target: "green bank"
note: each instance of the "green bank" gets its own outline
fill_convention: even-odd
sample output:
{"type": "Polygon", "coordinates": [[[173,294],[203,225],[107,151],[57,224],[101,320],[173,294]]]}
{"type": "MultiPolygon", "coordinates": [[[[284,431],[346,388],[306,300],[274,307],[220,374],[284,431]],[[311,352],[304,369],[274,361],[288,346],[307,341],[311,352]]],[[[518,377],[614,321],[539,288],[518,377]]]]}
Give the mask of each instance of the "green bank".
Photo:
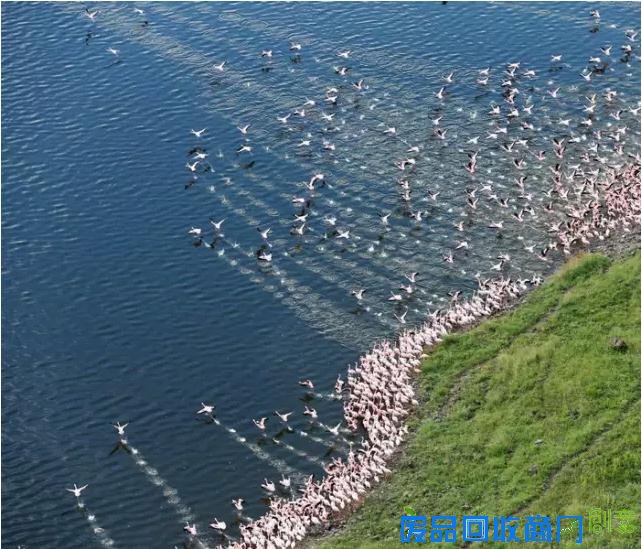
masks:
{"type": "MultiPolygon", "coordinates": [[[[461,515],[485,515],[491,517],[510,516],[525,518],[539,514],[554,519],[562,514],[584,516],[584,547],[640,547],[640,254],[614,262],[600,255],[585,255],[569,262],[556,276],[530,294],[520,306],[465,333],[452,335],[435,348],[424,361],[419,382],[420,406],[410,423],[412,434],[394,464],[394,474],[373,492],[341,530],[311,544],[323,548],[407,547],[399,541],[400,517],[409,506],[419,515],[456,515],[458,523],[457,543],[425,543],[430,546],[461,547],[461,515]],[[591,512],[595,524],[588,528],[591,512]]],[[[551,547],[548,543],[474,543],[472,547],[551,547]]],[[[576,547],[570,526],[559,547],[576,547]]],[[[516,530],[523,541],[523,525],[516,530]]]]}

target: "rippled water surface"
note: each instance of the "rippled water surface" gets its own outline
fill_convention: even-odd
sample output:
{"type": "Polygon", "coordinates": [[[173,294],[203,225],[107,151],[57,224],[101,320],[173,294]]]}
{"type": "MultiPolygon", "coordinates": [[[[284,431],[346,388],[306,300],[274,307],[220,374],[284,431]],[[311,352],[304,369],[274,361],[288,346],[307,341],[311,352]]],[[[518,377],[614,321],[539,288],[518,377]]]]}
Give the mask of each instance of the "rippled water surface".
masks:
{"type": "Polygon", "coordinates": [[[80,4],[2,4],[2,149],[3,541],[9,547],[172,547],[185,541],[182,524],[196,522],[204,545],[214,546],[223,539],[207,529],[214,516],[227,522],[229,535],[237,533],[231,498],[246,498],[246,516],[257,517],[265,510],[262,480],[320,472],[323,460],[344,454],[349,439],[331,436],[324,427],[341,421],[341,403],[328,397],[337,376],[375,341],[394,334],[402,317],[411,325],[448,301],[448,292],[473,290],[476,276],[497,275],[498,254],[509,254],[500,272],[517,277],[550,273],[562,254],[545,263],[524,247],[542,248],[550,238],[543,210],[554,160],[552,137],[580,138],[567,146],[570,165],[593,139],[592,130],[629,127],[620,153],[603,152],[609,163],[622,163],[639,148],[639,114],[628,111],[639,103],[639,44],[625,36],[626,29],[639,30],[639,4],[513,3],[506,4],[295,3],[141,4],[142,15],[131,4],[101,3],[93,23],[80,4]],[[519,76],[518,106],[534,105],[532,114],[507,122],[501,85],[507,63],[521,62],[517,75],[533,68],[535,76],[519,76]],[[292,235],[295,197],[312,198],[303,236],[292,235]],[[400,304],[388,301],[411,271],[419,272],[415,291],[400,304]],[[260,265],[254,254],[262,243],[256,228],[270,228],[272,263],[260,265]],[[216,404],[218,424],[196,420],[201,401],[216,404]],[[599,94],[592,129],[580,124],[590,94],[599,94]],[[592,55],[607,65],[588,81],[580,76],[592,55]],[[128,451],[116,445],[115,421],[127,422],[128,451]],[[283,432],[273,410],[292,410],[292,432],[283,432]],[[65,487],[88,483],[81,510],[65,487]],[[480,150],[475,177],[464,171],[468,151],[480,150]],[[192,174],[186,167],[198,146],[208,154],[192,174]],[[499,145],[521,137],[529,141],[511,156],[499,145]],[[304,418],[302,398],[319,412],[320,425],[304,418]],[[305,376],[315,381],[317,396],[307,394],[296,382],[305,376]],[[417,165],[400,172],[394,162],[416,156],[417,165]],[[410,181],[412,200],[403,201],[399,179],[410,181]],[[304,186],[316,172],[325,176],[312,193],[304,186]],[[268,416],[267,437],[250,420],[268,416]],[[467,207],[467,192],[477,188],[477,210],[467,207]],[[475,83],[484,67],[491,67],[488,86],[475,83]],[[325,100],[328,87],[338,87],[336,107],[325,100]],[[601,98],[606,90],[617,89],[617,98],[608,106],[601,98]],[[276,118],[304,107],[307,116],[292,114],[285,125],[276,118]],[[590,6],[601,10],[599,26],[588,16],[590,6]],[[202,241],[186,234],[191,226],[204,230],[202,241]],[[523,194],[514,182],[521,175],[528,176],[523,194]],[[621,44],[632,44],[632,56],[622,58],[621,44]],[[502,105],[502,117],[488,114],[492,104],[502,105]],[[349,292],[367,288],[362,304],[349,292]],[[524,158],[527,167],[518,171],[511,158],[524,158]],[[346,78],[335,73],[334,66],[351,68],[346,78]],[[511,215],[531,206],[521,223],[511,215]],[[217,235],[209,220],[225,221],[217,235]],[[302,44],[299,54],[289,49],[291,40],[302,44]],[[445,140],[435,137],[434,128],[446,129],[445,140]],[[337,238],[335,231],[351,230],[348,239],[337,238]],[[503,222],[502,230],[487,227],[490,222],[503,222]],[[208,128],[200,139],[189,131],[208,128]],[[252,124],[245,136],[236,127],[252,124]],[[599,48],[612,44],[608,58],[599,48]],[[434,95],[446,85],[443,101],[434,95]],[[365,90],[352,86],[363,77],[365,90]],[[235,153],[245,143],[253,151],[235,153]],[[390,213],[387,228],[379,217],[390,213]],[[348,60],[336,55],[352,49],[348,60]],[[453,84],[443,80],[453,70],[453,84]]]}

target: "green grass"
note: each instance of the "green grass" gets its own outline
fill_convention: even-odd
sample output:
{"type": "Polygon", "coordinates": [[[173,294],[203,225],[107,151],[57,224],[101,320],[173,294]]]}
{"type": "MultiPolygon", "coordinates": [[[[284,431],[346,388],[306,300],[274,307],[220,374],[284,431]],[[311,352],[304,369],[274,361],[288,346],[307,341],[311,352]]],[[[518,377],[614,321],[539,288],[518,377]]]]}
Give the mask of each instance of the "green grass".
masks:
{"type": "MultiPolygon", "coordinates": [[[[407,505],[421,515],[476,515],[525,517],[538,514],[551,517],[580,514],[587,517],[591,508],[640,511],[640,255],[613,263],[601,256],[587,255],[574,260],[514,310],[466,332],[447,337],[424,362],[419,384],[422,403],[411,421],[411,437],[394,466],[394,475],[368,497],[364,505],[349,519],[344,529],[311,544],[325,548],[399,547],[399,519],[407,505]],[[615,350],[610,343],[616,336],[627,342],[627,350],[615,350]]],[[[587,533],[588,519],[584,518],[584,547],[640,547],[640,524],[638,519],[633,533],[612,532],[602,536],[587,533]]],[[[548,547],[547,543],[491,543],[472,546],[548,547]]],[[[446,547],[460,547],[461,528],[457,544],[442,544],[446,547]]],[[[571,541],[556,546],[575,547],[571,541]]]]}

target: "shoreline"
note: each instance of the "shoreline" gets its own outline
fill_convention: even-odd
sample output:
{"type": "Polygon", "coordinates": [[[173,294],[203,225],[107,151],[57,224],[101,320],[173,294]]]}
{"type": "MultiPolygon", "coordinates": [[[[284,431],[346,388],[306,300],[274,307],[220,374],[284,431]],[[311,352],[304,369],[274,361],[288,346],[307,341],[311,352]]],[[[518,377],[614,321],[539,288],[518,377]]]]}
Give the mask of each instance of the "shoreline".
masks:
{"type": "MultiPolygon", "coordinates": [[[[492,336],[495,332],[495,328],[484,331],[483,327],[489,322],[496,326],[504,322],[508,325],[511,321],[510,317],[521,310],[536,309],[539,305],[539,301],[520,300],[492,319],[486,319],[474,326],[452,335],[456,337],[446,351],[436,347],[425,362],[426,366],[432,362],[431,369],[424,372],[424,379],[419,381],[418,386],[423,381],[423,397],[418,408],[412,418],[412,426],[408,439],[399,447],[389,463],[392,473],[367,495],[368,501],[363,503],[357,511],[361,511],[365,506],[365,513],[357,515],[358,520],[353,520],[354,515],[339,517],[323,531],[309,537],[301,546],[308,549],[317,548],[362,546],[361,544],[347,545],[348,540],[359,540],[363,542],[363,547],[387,547],[399,542],[398,531],[398,521],[400,516],[404,514],[403,507],[399,502],[401,491],[405,497],[401,501],[417,510],[416,515],[443,514],[450,515],[450,510],[440,506],[440,501],[444,499],[442,492],[447,491],[444,485],[435,482],[424,488],[432,494],[434,489],[435,502],[430,496],[424,503],[430,509],[439,512],[428,513],[428,509],[423,506],[417,507],[417,502],[413,500],[410,494],[419,495],[426,495],[416,484],[408,483],[408,478],[427,478],[426,471],[439,470],[444,468],[445,464],[453,468],[461,467],[461,460],[452,459],[444,454],[461,451],[463,456],[468,455],[462,450],[449,447],[433,451],[423,450],[426,454],[431,453],[439,457],[435,464],[422,460],[422,445],[427,442],[426,433],[434,432],[439,434],[435,441],[437,448],[449,436],[442,436],[444,432],[454,425],[461,427],[462,423],[468,421],[462,419],[460,407],[456,415],[451,401],[453,393],[455,394],[454,403],[458,404],[461,398],[460,391],[465,389],[472,391],[470,377],[480,372],[472,371],[485,366],[491,368],[495,367],[498,352],[493,353],[491,357],[478,363],[473,359],[469,365],[458,366],[457,373],[453,379],[451,370],[444,371],[444,375],[452,376],[443,383],[447,388],[447,394],[441,393],[433,400],[432,390],[426,392],[426,383],[431,384],[431,373],[434,380],[435,371],[443,363],[448,361],[454,351],[455,362],[457,358],[457,347],[461,341],[460,337],[467,338],[471,337],[473,341],[481,337],[492,336]],[[390,519],[385,514],[388,509],[395,510],[397,514],[397,530],[385,530],[386,538],[382,537],[382,525],[388,525],[390,519]],[[374,538],[367,538],[366,530],[378,536],[374,538]],[[407,493],[402,487],[409,487],[407,493]],[[387,534],[396,535],[393,539],[387,534]],[[478,334],[481,327],[483,334],[478,334]]],[[[638,266],[636,293],[639,297],[639,272],[640,248],[630,247],[609,257],[603,254],[580,252],[574,255],[552,275],[546,281],[545,287],[536,291],[540,292],[548,286],[552,287],[556,286],[559,293],[559,299],[565,302],[567,294],[583,284],[589,282],[595,278],[603,278],[609,276],[611,272],[618,270],[622,271],[626,264],[631,265],[631,261],[638,266]]],[[[612,338],[608,335],[610,331],[600,332],[599,340],[609,341],[608,346],[604,351],[614,353],[618,357],[625,356],[627,347],[635,346],[635,340],[639,342],[639,318],[637,327],[638,333],[635,338],[623,336],[626,340],[622,341],[619,337],[612,338]],[[624,352],[619,346],[620,342],[624,344],[624,352]]],[[[506,513],[496,513],[501,514],[521,516],[530,506],[532,502],[541,496],[545,503],[551,484],[547,481],[542,487],[543,493],[538,493],[536,498],[529,497],[506,513]]],[[[633,388],[634,395],[632,401],[625,401],[621,411],[610,419],[616,424],[639,409],[639,399],[638,392],[633,388]]],[[[551,315],[556,313],[556,309],[560,306],[560,302],[554,302],[553,309],[543,308],[543,315],[535,317],[533,327],[529,329],[528,333],[538,333],[547,334],[547,327],[537,328],[542,321],[546,322],[551,315]]],[[[588,446],[581,446],[580,450],[572,453],[569,459],[573,465],[570,473],[572,482],[578,478],[576,457],[581,464],[583,459],[591,460],[590,454],[585,457],[583,452],[594,446],[592,441],[588,446]]],[[[450,500],[454,498],[460,503],[467,501],[465,493],[460,494],[461,470],[451,480],[453,488],[458,492],[457,496],[450,496],[450,500]]],[[[610,433],[611,426],[598,428],[594,440],[602,441],[603,435],[610,433]]],[[[490,499],[485,499],[485,512],[487,505],[494,509],[496,495],[490,487],[490,499]]],[[[569,488],[567,481],[562,480],[561,486],[555,487],[567,497],[569,488]]],[[[513,340],[502,346],[499,352],[503,354],[507,351],[513,350],[513,340]]],[[[621,335],[623,327],[618,321],[614,321],[613,328],[616,334],[621,335]]],[[[612,486],[607,480],[609,499],[611,498],[611,491],[624,486],[612,486]]],[[[560,469],[555,466],[550,478],[556,480],[560,469]]],[[[577,505],[577,497],[570,495],[569,506],[577,505]]],[[[465,354],[471,343],[468,341],[460,346],[465,354]]],[[[591,531],[585,517],[584,526],[584,535],[591,531]]],[[[526,332],[519,331],[515,338],[529,337],[526,332]]],[[[637,427],[632,431],[635,435],[639,429],[639,411],[637,421],[637,427]]],[[[506,464],[502,466],[514,471],[515,466],[506,464]]],[[[564,460],[561,469],[567,469],[568,461],[564,460]]],[[[639,368],[639,349],[635,364],[639,368]]],[[[443,480],[448,484],[449,478],[434,476],[443,480]]],[[[623,459],[619,453],[616,458],[611,455],[610,459],[623,459]]],[[[518,496],[511,492],[511,496],[524,497],[520,491],[518,496]]],[[[483,514],[490,514],[486,512],[476,513],[473,510],[472,515],[483,514]]],[[[625,489],[634,488],[634,485],[627,484],[625,489]]],[[[462,509],[467,510],[472,508],[464,504],[462,509]]],[[[595,419],[586,417],[586,421],[590,423],[595,419]]],[[[639,503],[639,482],[638,485],[638,497],[634,500],[639,503]]],[[[564,409],[567,402],[563,402],[560,408],[564,409]]],[[[462,511],[456,511],[452,514],[461,515],[462,511]]],[[[478,490],[480,486],[475,486],[472,491],[478,490]]],[[[571,438],[578,435],[573,431],[571,438]]],[[[542,300],[548,300],[548,297],[542,296],[542,300]]],[[[476,438],[474,434],[469,433],[472,438],[476,438]]],[[[523,312],[527,316],[533,313],[523,312]]],[[[544,444],[549,442],[548,437],[543,437],[547,439],[544,444]]],[[[639,462],[634,471],[639,469],[639,462]]],[[[537,458],[533,458],[533,462],[537,462],[537,458]]],[[[465,542],[462,547],[469,546],[465,542]]],[[[535,508],[538,513],[542,510],[535,508]]],[[[604,459],[608,463],[608,456],[604,459]]],[[[573,540],[570,545],[575,546],[573,540]]],[[[605,547],[611,545],[597,545],[605,547]]],[[[461,443],[466,445],[467,440],[461,443]]],[[[608,471],[605,477],[609,478],[608,471]]],[[[639,312],[639,299],[637,309],[639,312]]],[[[569,318],[567,313],[564,318],[569,318]]],[[[573,408],[578,403],[573,403],[573,408]]],[[[575,306],[570,304],[571,309],[575,306]]],[[[543,441],[539,440],[534,444],[543,441]]],[[[637,373],[639,379],[639,369],[637,373]]],[[[493,436],[492,431],[489,436],[493,436]]],[[[580,502],[585,501],[580,498],[580,502]]]]}
{"type": "MultiPolygon", "coordinates": [[[[298,497],[292,500],[274,499],[270,501],[269,511],[251,524],[241,526],[241,539],[228,545],[233,548],[297,545],[307,539],[311,542],[338,524],[344,523],[363,503],[365,497],[391,473],[389,467],[408,440],[407,419],[419,405],[415,397],[421,362],[426,350],[433,348],[449,334],[460,331],[514,307],[521,302],[528,289],[527,283],[533,286],[540,285],[541,277],[530,280],[497,279],[479,282],[479,288],[469,299],[453,302],[448,310],[431,314],[425,324],[415,329],[401,332],[392,342],[384,341],[360,358],[356,368],[348,368],[348,397],[344,401],[344,421],[351,430],[364,429],[366,437],[357,452],[350,451],[347,459],[335,459],[325,467],[326,475],[319,481],[308,478],[298,497]]],[[[606,244],[617,232],[638,233],[640,224],[640,164],[634,163],[618,169],[609,168],[603,183],[592,182],[597,198],[586,202],[574,210],[556,236],[555,246],[562,248],[566,256],[571,256],[594,243],[592,247],[610,246],[613,254],[623,251],[618,245],[606,244]],[[604,191],[600,197],[597,187],[604,191]]],[[[631,237],[630,242],[634,243],[637,237],[631,237]]]]}
{"type": "MultiPolygon", "coordinates": [[[[559,275],[565,270],[589,254],[601,255],[613,261],[622,261],[633,256],[640,251],[641,238],[639,233],[628,234],[627,238],[622,242],[615,240],[618,236],[627,235],[627,233],[621,233],[586,249],[578,250],[545,279],[542,283],[547,283],[559,275]]],[[[299,546],[305,549],[315,549],[332,540],[336,536],[340,535],[344,531],[350,520],[365,502],[365,498],[348,513],[338,517],[322,531],[310,534],[299,546]]],[[[392,477],[406,454],[407,448],[416,434],[417,425],[413,425],[413,428],[409,430],[409,437],[398,446],[387,464],[392,472],[367,494],[366,498],[381,490],[385,490],[386,484],[392,477]]],[[[517,298],[504,309],[459,330],[451,332],[447,335],[459,335],[464,334],[488,321],[500,318],[518,309],[530,295],[530,291],[517,298]]],[[[409,421],[420,421],[421,417],[417,413],[419,407],[417,405],[412,411],[408,418],[409,421]]],[[[415,381],[415,390],[419,389],[420,376],[416,376],[415,381]]],[[[425,349],[425,352],[432,351],[438,347],[439,342],[432,347],[425,349]]],[[[419,400],[419,405],[425,404],[424,400],[419,400]]]]}

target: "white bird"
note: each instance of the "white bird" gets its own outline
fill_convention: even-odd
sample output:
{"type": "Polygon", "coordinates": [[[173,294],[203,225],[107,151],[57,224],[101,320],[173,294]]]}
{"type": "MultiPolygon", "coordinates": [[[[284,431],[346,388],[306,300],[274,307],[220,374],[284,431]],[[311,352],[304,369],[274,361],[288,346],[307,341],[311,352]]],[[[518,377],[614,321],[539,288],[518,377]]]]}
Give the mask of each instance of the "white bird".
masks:
{"type": "Polygon", "coordinates": [[[312,408],[308,408],[306,405],[303,414],[307,416],[308,416],[313,419],[317,419],[318,417],[317,411],[316,410],[312,408]]]}
{"type": "Polygon", "coordinates": [[[406,322],[405,318],[408,312],[408,308],[406,306],[406,309],[402,315],[400,315],[400,316],[395,313],[394,315],[397,320],[402,324],[405,324],[406,322]]]}
{"type": "Polygon", "coordinates": [[[351,50],[346,50],[338,53],[338,56],[345,59],[348,59],[351,53],[351,50]]]}
{"type": "Polygon", "coordinates": [[[218,64],[214,64],[213,67],[216,70],[220,72],[224,72],[224,68],[227,63],[225,60],[223,61],[217,65],[218,64]]]}
{"type": "Polygon", "coordinates": [[[339,239],[343,238],[344,239],[349,239],[350,237],[350,230],[346,230],[344,231],[338,231],[336,238],[339,239]]]}
{"type": "Polygon", "coordinates": [[[89,11],[89,9],[85,7],[85,11],[84,15],[93,22],[97,16],[100,12],[100,10],[89,11]]]}
{"type": "Polygon", "coordinates": [[[232,501],[233,505],[237,511],[242,511],[243,509],[243,505],[245,501],[243,498],[239,498],[235,500],[234,498],[232,501]]]}
{"type": "Polygon", "coordinates": [[[263,240],[267,240],[268,238],[268,236],[271,230],[271,228],[268,228],[264,230],[261,230],[258,226],[257,229],[259,232],[263,240]]]}
{"type": "Polygon", "coordinates": [[[191,227],[189,231],[188,232],[189,235],[196,236],[201,236],[202,234],[202,229],[197,227],[191,227]]]}
{"type": "Polygon", "coordinates": [[[105,50],[115,56],[118,56],[120,51],[121,50],[116,49],[112,47],[110,47],[105,50]]]}
{"type": "Polygon", "coordinates": [[[126,423],[122,425],[118,422],[112,426],[117,430],[119,436],[121,436],[121,437],[125,435],[125,429],[128,425],[128,423],[126,423]]]}
{"type": "Polygon", "coordinates": [[[414,284],[416,282],[416,278],[419,273],[417,272],[412,272],[408,274],[404,274],[404,277],[410,282],[414,284]]]}
{"type": "Polygon", "coordinates": [[[144,15],[144,11],[142,9],[138,8],[134,8],[134,12],[140,15],[144,15]]]}
{"type": "Polygon", "coordinates": [[[262,431],[265,431],[266,427],[266,422],[268,418],[264,417],[263,417],[258,420],[252,419],[253,423],[262,431]]]}
{"type": "Polygon", "coordinates": [[[215,516],[213,523],[208,524],[210,527],[219,531],[224,531],[226,528],[226,523],[222,521],[219,521],[215,516]]]}
{"type": "Polygon", "coordinates": [[[240,154],[244,152],[250,152],[252,151],[252,147],[248,145],[243,145],[237,149],[235,153],[240,154]]]}
{"type": "Polygon", "coordinates": [[[312,381],[309,379],[301,379],[303,380],[299,380],[298,383],[300,386],[305,387],[311,390],[315,389],[314,388],[314,385],[312,381]]]}
{"type": "Polygon", "coordinates": [[[411,285],[407,285],[409,286],[400,286],[399,289],[404,291],[409,295],[411,295],[414,291],[414,287],[411,285]]]}
{"type": "Polygon", "coordinates": [[[251,125],[252,124],[248,124],[244,126],[237,126],[237,129],[244,135],[246,135],[251,125]]]}
{"type": "Polygon", "coordinates": [[[357,290],[353,290],[351,291],[351,295],[354,295],[358,301],[359,301],[363,300],[364,294],[367,290],[362,288],[362,289],[357,290]]]}
{"type": "Polygon", "coordinates": [[[272,254],[264,251],[265,250],[261,250],[258,254],[257,256],[258,260],[265,262],[271,262],[272,260],[272,254]]]}
{"type": "Polygon", "coordinates": [[[200,130],[196,130],[192,129],[191,132],[194,135],[198,138],[202,137],[202,136],[206,131],[208,129],[204,128],[200,130]]]}
{"type": "Polygon", "coordinates": [[[391,293],[391,297],[388,298],[388,301],[402,301],[403,299],[402,295],[400,294],[394,294],[392,291],[391,293]]]}
{"type": "Polygon", "coordinates": [[[220,231],[221,227],[225,220],[225,218],[217,222],[210,220],[210,224],[214,227],[216,231],[220,231]]]}
{"type": "Polygon", "coordinates": [[[300,43],[296,42],[291,42],[290,46],[290,50],[293,51],[299,51],[302,49],[302,45],[300,43]]]}
{"type": "Polygon", "coordinates": [[[315,173],[311,178],[309,183],[311,184],[309,185],[313,185],[315,182],[324,180],[325,176],[323,173],[315,173]]]}
{"type": "Polygon", "coordinates": [[[207,405],[201,402],[201,409],[197,411],[197,414],[206,414],[210,415],[214,412],[215,406],[216,405],[207,405]]]}
{"type": "Polygon", "coordinates": [[[89,485],[84,485],[80,487],[78,487],[74,482],[74,486],[72,489],[66,488],[66,490],[74,494],[75,497],[78,498],[81,496],[82,491],[86,489],[89,485]]]}
{"type": "Polygon", "coordinates": [[[327,430],[332,434],[336,436],[339,434],[339,427],[340,429],[341,422],[339,422],[336,426],[332,427],[327,426],[327,430]]]}
{"type": "Polygon", "coordinates": [[[265,478],[264,481],[261,485],[262,488],[271,493],[273,493],[276,489],[275,485],[273,482],[269,481],[265,478]]]}
{"type": "Polygon", "coordinates": [[[290,119],[291,113],[288,114],[282,117],[277,116],[277,118],[281,123],[286,124],[287,124],[289,117],[290,119]]]}
{"type": "Polygon", "coordinates": [[[560,62],[562,59],[562,55],[560,54],[558,55],[551,55],[551,62],[560,62]]]}
{"type": "Polygon", "coordinates": [[[261,53],[261,57],[273,58],[272,57],[273,53],[271,49],[269,50],[263,50],[261,53]]]}
{"type": "Polygon", "coordinates": [[[196,524],[191,525],[187,522],[183,528],[183,530],[192,536],[196,536],[197,534],[197,529],[196,524]]]}
{"type": "Polygon", "coordinates": [[[277,411],[275,411],[274,414],[278,416],[280,419],[282,421],[287,423],[289,418],[293,413],[294,412],[290,412],[284,413],[282,414],[277,411]]]}
{"type": "Polygon", "coordinates": [[[290,488],[291,484],[291,479],[288,477],[282,476],[281,480],[279,480],[279,484],[285,488],[290,488]]]}

